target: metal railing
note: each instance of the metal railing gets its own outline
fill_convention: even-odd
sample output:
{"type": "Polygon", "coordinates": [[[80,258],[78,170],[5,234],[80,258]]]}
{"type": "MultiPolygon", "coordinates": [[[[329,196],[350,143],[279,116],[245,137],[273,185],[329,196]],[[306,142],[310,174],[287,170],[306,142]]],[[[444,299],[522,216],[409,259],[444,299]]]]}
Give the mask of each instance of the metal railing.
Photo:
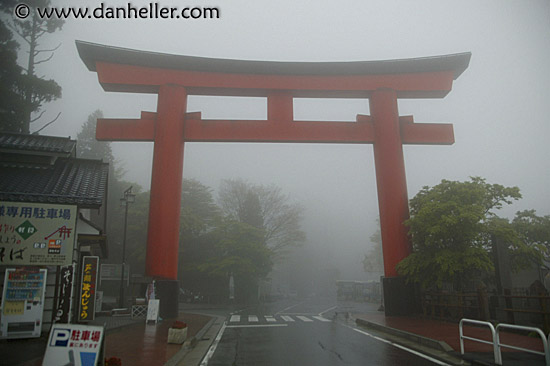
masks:
{"type": "Polygon", "coordinates": [[[544,333],[538,328],[507,324],[501,323],[495,328],[492,323],[488,322],[464,318],[460,320],[459,326],[460,346],[461,355],[464,355],[464,339],[465,339],[491,345],[493,346],[494,361],[496,365],[502,365],[503,360],[502,359],[501,348],[508,348],[544,356],[546,365],[550,366],[550,351],[549,347],[550,341],[550,333],[547,339],[544,333]],[[542,338],[544,352],[524,348],[512,345],[501,343],[499,333],[501,329],[509,329],[533,332],[537,333],[542,338]],[[477,325],[486,326],[490,329],[492,337],[492,341],[489,341],[464,335],[463,326],[464,323],[468,323],[477,325]]]}
{"type": "Polygon", "coordinates": [[[461,355],[464,355],[464,339],[466,339],[492,345],[493,349],[495,363],[498,365],[502,365],[501,357],[500,353],[495,341],[496,339],[496,332],[495,328],[492,323],[488,322],[464,318],[460,320],[459,327],[460,343],[461,355]],[[492,336],[492,342],[482,339],[465,336],[463,332],[463,323],[468,323],[478,325],[486,326],[490,329],[492,336]]]}
{"type": "MultiPolygon", "coordinates": [[[[497,345],[499,356],[501,353],[501,347],[513,349],[530,353],[535,354],[541,355],[545,357],[546,366],[550,366],[550,352],[548,346],[548,341],[546,337],[542,331],[538,328],[507,324],[503,324],[499,324],[496,328],[496,347],[497,345]],[[523,348],[511,345],[500,343],[499,331],[504,328],[533,332],[537,333],[542,339],[544,352],[541,352],[530,349],[523,348]]],[[[501,363],[502,361],[502,357],[500,357],[501,363]]]]}

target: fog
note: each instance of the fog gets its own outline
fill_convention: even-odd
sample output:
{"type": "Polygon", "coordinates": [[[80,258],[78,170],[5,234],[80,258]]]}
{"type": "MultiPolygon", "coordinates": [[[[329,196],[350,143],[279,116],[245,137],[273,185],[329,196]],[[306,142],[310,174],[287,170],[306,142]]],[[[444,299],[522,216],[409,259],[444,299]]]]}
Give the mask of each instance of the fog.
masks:
{"type": "MultiPolygon", "coordinates": [[[[501,211],[501,215],[511,218],[517,210],[535,209],[539,215],[550,214],[550,168],[548,139],[550,135],[550,3],[546,0],[505,1],[448,0],[444,1],[423,0],[317,1],[271,1],[217,0],[206,3],[198,1],[196,5],[220,7],[222,18],[193,20],[67,20],[62,31],[46,37],[45,47],[62,44],[52,61],[38,66],[38,74],[55,79],[63,88],[63,98],[47,105],[43,124],[62,111],[60,119],[40,133],[75,137],[89,114],[99,108],[107,118],[137,118],[142,110],[156,111],[156,96],[103,92],[95,74],[88,71],[78,56],[74,42],[78,40],[149,51],[195,56],[255,60],[292,61],[359,61],[422,57],[464,52],[472,52],[470,67],[453,83],[453,89],[445,99],[399,100],[400,115],[414,115],[416,122],[453,123],[456,143],[450,146],[404,146],[409,199],[423,186],[437,184],[441,179],[467,180],[469,176],[482,176],[492,183],[520,187],[524,199],[501,211]]],[[[329,261],[338,268],[342,279],[365,279],[360,262],[369,248],[369,236],[376,231],[378,209],[372,145],[186,143],[185,148],[184,177],[196,179],[216,190],[221,179],[241,178],[255,184],[277,185],[305,207],[303,225],[311,255],[329,261]]],[[[265,100],[246,98],[211,98],[190,96],[188,111],[203,111],[203,118],[266,118],[265,100]]],[[[295,119],[354,120],[357,113],[368,114],[368,100],[295,100],[295,119]]],[[[112,143],[115,156],[127,171],[125,178],[148,189],[151,177],[152,143],[112,143]]],[[[98,6],[100,1],[52,1],[59,6],[98,6]]],[[[105,1],[106,5],[126,4],[128,1],[105,1]]],[[[160,5],[171,6],[180,2],[160,1],[160,5]]],[[[37,122],[30,130],[36,130],[42,126],[37,122]]],[[[149,2],[133,1],[135,6],[149,2]]]]}

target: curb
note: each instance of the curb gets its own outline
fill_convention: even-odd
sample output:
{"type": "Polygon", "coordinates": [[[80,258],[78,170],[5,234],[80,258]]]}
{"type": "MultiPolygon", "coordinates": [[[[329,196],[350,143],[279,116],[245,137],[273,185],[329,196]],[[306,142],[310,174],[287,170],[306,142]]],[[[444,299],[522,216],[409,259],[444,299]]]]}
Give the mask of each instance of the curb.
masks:
{"type": "Polygon", "coordinates": [[[454,352],[453,348],[449,346],[446,342],[432,339],[408,332],[385,326],[363,319],[357,317],[356,323],[363,326],[381,331],[399,337],[404,338],[408,340],[419,344],[423,346],[431,348],[438,351],[447,352],[454,352]]]}
{"type": "Polygon", "coordinates": [[[169,360],[163,366],[175,366],[184,365],[183,361],[187,358],[191,358],[191,360],[185,360],[185,366],[198,365],[210,347],[215,337],[218,333],[225,320],[225,316],[217,316],[209,314],[199,314],[202,315],[206,315],[212,317],[208,323],[195,335],[185,341],[180,350],[169,360]],[[197,345],[202,341],[203,343],[198,348],[197,345]]]}

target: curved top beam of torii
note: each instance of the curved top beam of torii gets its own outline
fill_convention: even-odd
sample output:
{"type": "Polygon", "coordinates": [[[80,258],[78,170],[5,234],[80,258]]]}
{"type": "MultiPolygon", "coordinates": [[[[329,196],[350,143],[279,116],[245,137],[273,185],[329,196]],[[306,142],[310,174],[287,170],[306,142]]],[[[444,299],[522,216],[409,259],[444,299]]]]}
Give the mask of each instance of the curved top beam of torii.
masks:
{"type": "Polygon", "coordinates": [[[279,90],[290,91],[293,97],[324,97],[355,98],[368,97],[369,93],[381,87],[397,90],[398,98],[443,98],[451,89],[452,81],[458,78],[469,65],[471,53],[466,53],[420,58],[377,61],[330,62],[285,62],[220,59],[158,53],[108,46],[80,41],[75,41],[80,56],[89,70],[98,72],[101,84],[106,91],[156,93],[159,86],[168,83],[185,85],[190,95],[224,95],[267,96],[268,91],[279,90]],[[219,80],[212,80],[211,73],[218,74],[219,80]]]}
{"type": "Polygon", "coordinates": [[[374,145],[374,151],[385,273],[387,277],[398,276],[395,267],[411,250],[406,228],[402,223],[409,217],[407,191],[402,144],[454,144],[452,124],[424,124],[414,123],[412,116],[398,116],[397,98],[442,98],[450,92],[453,82],[468,66],[472,54],[468,53],[423,58],[383,61],[335,62],[280,62],[233,60],[171,55],[118,48],[76,41],[78,51],[88,70],[97,72],[100,84],[107,91],[150,93],[158,94],[157,112],[143,112],[140,119],[99,119],[95,136],[100,140],[123,141],[154,141],[154,150],[147,251],[147,275],[158,278],[177,279],[180,203],[184,141],[253,142],[365,143],[374,145]],[[253,121],[203,120],[199,113],[186,113],[186,95],[267,96],[267,120],[253,121]],[[371,116],[358,115],[356,121],[338,122],[293,121],[293,101],[295,97],[344,98],[369,98],[371,116]]]}

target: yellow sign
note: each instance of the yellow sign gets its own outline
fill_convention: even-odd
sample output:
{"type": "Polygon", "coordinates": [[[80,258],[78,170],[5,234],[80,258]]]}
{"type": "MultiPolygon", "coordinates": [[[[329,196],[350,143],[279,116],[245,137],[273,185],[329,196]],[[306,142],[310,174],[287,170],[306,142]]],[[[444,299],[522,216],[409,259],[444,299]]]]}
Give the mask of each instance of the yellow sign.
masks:
{"type": "Polygon", "coordinates": [[[4,304],[3,314],[6,315],[24,315],[25,301],[6,301],[4,304]]]}

